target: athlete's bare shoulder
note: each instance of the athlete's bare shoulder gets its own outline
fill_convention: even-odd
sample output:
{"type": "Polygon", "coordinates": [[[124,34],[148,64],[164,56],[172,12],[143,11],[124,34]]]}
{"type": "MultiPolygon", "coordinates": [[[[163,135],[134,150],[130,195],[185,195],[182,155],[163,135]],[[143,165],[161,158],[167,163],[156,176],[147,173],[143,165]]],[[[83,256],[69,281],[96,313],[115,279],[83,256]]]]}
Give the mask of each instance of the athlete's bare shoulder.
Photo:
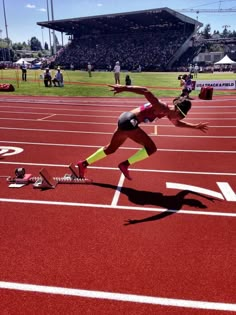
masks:
{"type": "Polygon", "coordinates": [[[144,95],[145,95],[146,99],[151,103],[153,107],[157,109],[159,111],[163,111],[166,106],[167,105],[163,102],[157,97],[149,90],[147,90],[144,95]]]}
{"type": "Polygon", "coordinates": [[[170,109],[167,103],[159,99],[158,98],[158,103],[156,104],[152,104],[154,108],[155,107],[158,112],[165,115],[166,117],[169,113],[170,109]]]}

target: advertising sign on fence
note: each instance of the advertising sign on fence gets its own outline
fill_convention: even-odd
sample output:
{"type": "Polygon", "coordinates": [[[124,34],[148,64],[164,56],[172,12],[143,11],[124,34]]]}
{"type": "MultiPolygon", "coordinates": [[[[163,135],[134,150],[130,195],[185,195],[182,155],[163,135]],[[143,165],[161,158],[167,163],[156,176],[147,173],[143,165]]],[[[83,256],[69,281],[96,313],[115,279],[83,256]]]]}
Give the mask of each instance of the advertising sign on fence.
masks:
{"type": "Polygon", "coordinates": [[[197,90],[201,90],[202,87],[212,87],[216,90],[217,90],[236,89],[236,81],[234,80],[197,80],[195,85],[195,89],[197,90]]]}

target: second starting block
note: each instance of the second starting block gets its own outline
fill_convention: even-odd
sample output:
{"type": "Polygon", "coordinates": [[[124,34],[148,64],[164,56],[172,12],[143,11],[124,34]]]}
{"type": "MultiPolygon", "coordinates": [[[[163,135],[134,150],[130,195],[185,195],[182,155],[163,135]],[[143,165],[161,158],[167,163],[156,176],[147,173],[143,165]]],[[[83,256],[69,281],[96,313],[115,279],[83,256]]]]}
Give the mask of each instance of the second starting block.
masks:
{"type": "Polygon", "coordinates": [[[32,176],[32,174],[26,174],[24,168],[19,168],[15,170],[15,177],[8,177],[7,180],[9,184],[9,187],[22,187],[24,186],[32,183],[34,188],[47,189],[54,189],[57,185],[58,184],[91,184],[92,180],[85,178],[83,178],[79,177],[79,172],[75,165],[72,162],[69,166],[71,173],[72,174],[66,174],[62,177],[52,177],[49,173],[46,168],[42,168],[39,172],[40,176],[36,177],[32,176]]]}

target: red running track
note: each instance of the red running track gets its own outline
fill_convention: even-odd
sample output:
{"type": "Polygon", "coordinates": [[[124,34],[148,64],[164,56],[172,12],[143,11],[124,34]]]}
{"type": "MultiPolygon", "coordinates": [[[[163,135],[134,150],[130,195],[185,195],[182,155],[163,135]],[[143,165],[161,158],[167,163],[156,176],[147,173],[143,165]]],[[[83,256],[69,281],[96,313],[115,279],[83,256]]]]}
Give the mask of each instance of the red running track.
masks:
{"type": "Polygon", "coordinates": [[[216,98],[212,101],[193,100],[193,108],[187,120],[193,122],[208,121],[210,125],[209,133],[204,134],[199,131],[175,128],[164,118],[156,126],[152,124],[143,126],[157,144],[159,151],[147,160],[136,164],[131,170],[133,181],[124,180],[117,167],[118,163],[133,154],[139,147],[129,140],[113,155],[91,166],[87,175],[94,180],[94,185],[59,185],[53,190],[35,190],[30,185],[19,189],[7,188],[6,176],[13,175],[16,167],[23,167],[36,177],[41,167],[46,167],[53,176],[62,176],[68,172],[68,165],[92,153],[97,148],[108,142],[116,125],[117,116],[123,111],[143,103],[143,99],[103,98],[30,98],[4,96],[0,101],[0,186],[1,235],[0,252],[0,285],[1,307],[3,314],[186,314],[234,314],[236,310],[235,252],[236,188],[235,156],[236,152],[236,107],[234,98],[216,98]]]}

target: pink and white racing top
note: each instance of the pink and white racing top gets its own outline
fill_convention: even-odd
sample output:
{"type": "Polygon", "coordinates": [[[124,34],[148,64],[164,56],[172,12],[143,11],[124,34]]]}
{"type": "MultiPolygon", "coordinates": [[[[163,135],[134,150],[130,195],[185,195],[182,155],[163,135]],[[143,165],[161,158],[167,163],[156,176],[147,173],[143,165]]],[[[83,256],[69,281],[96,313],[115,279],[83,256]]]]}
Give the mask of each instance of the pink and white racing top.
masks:
{"type": "Polygon", "coordinates": [[[164,117],[167,116],[167,112],[169,112],[165,110],[170,108],[167,106],[169,105],[165,104],[165,107],[163,111],[160,111],[157,115],[156,111],[151,103],[147,103],[141,106],[140,105],[139,122],[143,122],[146,123],[154,121],[155,119],[159,119],[164,117]]]}

